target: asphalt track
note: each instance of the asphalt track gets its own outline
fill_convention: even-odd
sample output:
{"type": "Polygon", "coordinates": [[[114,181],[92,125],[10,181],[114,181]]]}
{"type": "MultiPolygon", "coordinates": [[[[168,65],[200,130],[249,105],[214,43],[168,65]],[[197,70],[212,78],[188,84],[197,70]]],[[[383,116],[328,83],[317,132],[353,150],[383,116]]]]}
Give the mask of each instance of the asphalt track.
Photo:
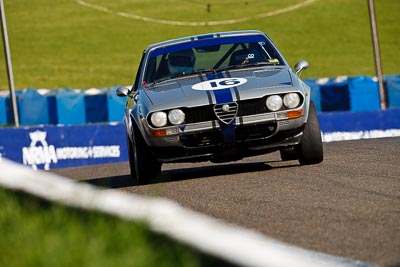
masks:
{"type": "Polygon", "coordinates": [[[123,163],[53,170],[53,172],[92,184],[139,194],[172,199],[189,208],[237,225],[256,230],[270,237],[298,246],[334,255],[384,266],[400,266],[400,138],[377,139],[324,143],[325,157],[324,162],[318,165],[301,166],[295,161],[281,162],[278,153],[246,159],[237,162],[221,164],[204,163],[190,164],[169,164],[163,166],[163,171],[159,179],[153,183],[145,186],[134,186],[130,179],[128,163],[123,163]]]}

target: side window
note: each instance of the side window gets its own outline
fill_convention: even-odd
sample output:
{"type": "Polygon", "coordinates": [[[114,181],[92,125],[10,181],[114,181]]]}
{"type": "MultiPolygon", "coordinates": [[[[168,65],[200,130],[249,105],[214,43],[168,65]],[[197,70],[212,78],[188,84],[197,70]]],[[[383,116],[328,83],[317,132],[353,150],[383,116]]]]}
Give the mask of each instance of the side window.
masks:
{"type": "Polygon", "coordinates": [[[145,50],[142,55],[142,57],[139,65],[138,68],[136,75],[135,81],[133,86],[132,89],[134,91],[136,91],[138,88],[139,84],[139,80],[140,74],[142,68],[143,62],[146,54],[145,50]]]}

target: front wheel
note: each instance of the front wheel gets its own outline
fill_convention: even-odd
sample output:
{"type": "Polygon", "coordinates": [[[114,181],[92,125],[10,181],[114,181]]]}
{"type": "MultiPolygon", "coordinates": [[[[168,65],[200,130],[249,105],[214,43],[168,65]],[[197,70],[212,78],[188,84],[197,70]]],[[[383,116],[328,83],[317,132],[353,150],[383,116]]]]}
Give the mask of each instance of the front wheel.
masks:
{"type": "Polygon", "coordinates": [[[320,128],[315,107],[312,101],[310,103],[308,119],[305,127],[301,141],[297,146],[298,155],[299,161],[301,165],[317,164],[323,161],[323,147],[321,135],[320,128]]]}
{"type": "Polygon", "coordinates": [[[155,159],[152,155],[148,147],[139,130],[135,127],[133,131],[132,136],[133,141],[130,140],[128,136],[127,140],[128,144],[128,149],[129,161],[131,173],[131,177],[135,180],[137,184],[147,184],[151,180],[157,177],[161,170],[162,164],[155,159]]]}

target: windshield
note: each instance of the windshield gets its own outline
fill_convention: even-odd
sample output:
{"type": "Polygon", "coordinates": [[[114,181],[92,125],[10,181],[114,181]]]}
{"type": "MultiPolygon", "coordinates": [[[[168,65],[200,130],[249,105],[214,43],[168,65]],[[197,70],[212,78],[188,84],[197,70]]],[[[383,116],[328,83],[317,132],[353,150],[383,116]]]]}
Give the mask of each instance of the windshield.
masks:
{"type": "Polygon", "coordinates": [[[252,36],[252,38],[244,37],[217,38],[209,40],[194,41],[186,43],[182,43],[166,47],[162,47],[151,51],[144,75],[144,80],[146,84],[159,82],[173,78],[210,72],[216,72],[229,69],[244,68],[256,65],[283,65],[284,63],[280,55],[266,38],[262,36],[252,36]]]}

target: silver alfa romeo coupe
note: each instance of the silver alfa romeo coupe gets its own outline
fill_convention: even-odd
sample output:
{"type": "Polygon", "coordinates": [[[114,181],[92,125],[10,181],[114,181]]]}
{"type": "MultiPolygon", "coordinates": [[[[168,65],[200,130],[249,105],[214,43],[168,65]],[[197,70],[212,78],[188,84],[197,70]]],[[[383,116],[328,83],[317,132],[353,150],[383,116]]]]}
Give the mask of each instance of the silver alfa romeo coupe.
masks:
{"type": "Polygon", "coordinates": [[[299,74],[308,67],[307,61],[301,61],[296,64],[293,71],[276,47],[265,33],[252,30],[215,33],[181,38],[154,44],[147,47],[144,52],[132,88],[120,87],[117,91],[117,95],[127,97],[124,119],[126,130],[131,176],[139,184],[144,184],[149,182],[160,173],[162,164],[170,162],[226,162],[239,160],[245,157],[280,151],[282,160],[297,160],[303,165],[320,163],[323,159],[323,148],[320,129],[314,104],[310,99],[310,88],[299,78],[299,74]]]}

